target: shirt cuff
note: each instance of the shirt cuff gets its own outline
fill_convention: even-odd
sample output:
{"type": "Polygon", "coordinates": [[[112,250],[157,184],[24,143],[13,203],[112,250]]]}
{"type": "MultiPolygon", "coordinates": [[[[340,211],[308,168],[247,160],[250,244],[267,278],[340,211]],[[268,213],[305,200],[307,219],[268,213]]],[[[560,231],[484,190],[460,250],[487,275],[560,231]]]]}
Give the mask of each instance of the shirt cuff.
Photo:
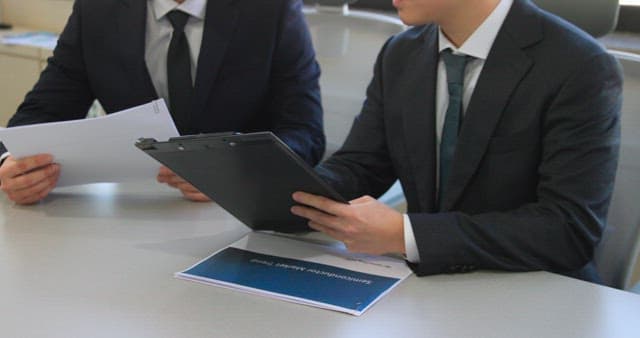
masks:
{"type": "Polygon", "coordinates": [[[410,219],[408,215],[404,214],[403,216],[404,220],[403,224],[404,228],[404,233],[405,251],[406,259],[411,263],[420,263],[420,259],[414,233],[410,219]]]}
{"type": "Polygon", "coordinates": [[[10,152],[6,152],[1,155],[0,156],[0,165],[2,165],[2,164],[6,158],[10,156],[11,154],[10,152]]]}

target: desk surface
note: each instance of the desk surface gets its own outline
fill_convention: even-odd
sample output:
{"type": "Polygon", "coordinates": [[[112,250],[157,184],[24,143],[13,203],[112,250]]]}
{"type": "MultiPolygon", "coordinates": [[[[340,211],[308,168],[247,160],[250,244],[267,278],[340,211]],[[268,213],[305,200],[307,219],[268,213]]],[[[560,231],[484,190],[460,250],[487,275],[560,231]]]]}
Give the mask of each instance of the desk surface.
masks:
{"type": "Polygon", "coordinates": [[[98,184],[57,190],[41,204],[29,207],[17,206],[0,197],[0,336],[9,337],[418,337],[637,337],[640,330],[640,296],[544,272],[524,273],[475,272],[470,274],[444,275],[421,278],[411,276],[360,317],[299,305],[222,288],[175,279],[171,276],[249,231],[213,203],[194,203],[183,200],[177,193],[154,182],[130,184],[98,184]]]}

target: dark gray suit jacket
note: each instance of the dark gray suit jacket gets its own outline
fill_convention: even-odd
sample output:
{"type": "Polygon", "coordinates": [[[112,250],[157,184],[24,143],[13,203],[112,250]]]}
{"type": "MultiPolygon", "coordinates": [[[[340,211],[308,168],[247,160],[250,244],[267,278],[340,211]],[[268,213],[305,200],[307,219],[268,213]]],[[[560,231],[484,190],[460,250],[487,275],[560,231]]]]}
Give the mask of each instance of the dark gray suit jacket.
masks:
{"type": "Polygon", "coordinates": [[[560,19],[542,11],[526,0],[515,0],[489,54],[464,117],[442,210],[436,210],[436,157],[434,116],[437,60],[437,27],[433,25],[416,27],[391,38],[380,52],[364,106],[342,149],[316,169],[337,189],[351,199],[368,193],[374,197],[385,191],[396,178],[400,179],[408,204],[408,210],[422,263],[413,267],[418,275],[461,272],[477,269],[496,269],[516,271],[547,270],[594,281],[599,280],[592,264],[594,249],[602,234],[613,186],[619,147],[619,112],[621,105],[621,74],[618,63],[591,37],[560,19]]]}
{"type": "MultiPolygon", "coordinates": [[[[319,84],[320,72],[299,0],[219,0],[208,2],[204,24],[203,39],[199,56],[191,114],[177,123],[178,130],[184,134],[230,131],[246,132],[268,130],[273,131],[304,159],[311,164],[317,163],[323,155],[325,146],[319,84]]],[[[72,14],[41,77],[11,120],[9,126],[68,120],[84,118],[93,100],[98,99],[108,113],[146,103],[157,98],[145,61],[145,32],[147,0],[76,0],[72,14]]]]}

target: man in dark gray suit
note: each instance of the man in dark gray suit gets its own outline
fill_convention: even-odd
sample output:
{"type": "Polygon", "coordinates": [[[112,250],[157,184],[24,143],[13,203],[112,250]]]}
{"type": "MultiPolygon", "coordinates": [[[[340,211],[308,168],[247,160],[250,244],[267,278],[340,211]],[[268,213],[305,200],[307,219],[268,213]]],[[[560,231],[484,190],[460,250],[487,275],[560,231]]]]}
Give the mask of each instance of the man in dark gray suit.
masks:
{"type": "Polygon", "coordinates": [[[293,199],[302,205],[291,208],[294,214],[310,219],[309,226],[344,242],[349,250],[374,254],[403,253],[418,275],[463,272],[479,269],[497,269],[514,271],[547,270],[591,281],[599,280],[591,261],[604,227],[617,165],[622,81],[618,64],[595,40],[572,25],[541,10],[527,0],[393,0],[404,23],[414,27],[389,39],[380,52],[364,106],[342,148],[316,169],[330,184],[352,201],[349,205],[301,192],[294,193],[293,199]],[[396,179],[400,180],[407,199],[408,213],[403,215],[372,198],[384,192],[396,179]]]}

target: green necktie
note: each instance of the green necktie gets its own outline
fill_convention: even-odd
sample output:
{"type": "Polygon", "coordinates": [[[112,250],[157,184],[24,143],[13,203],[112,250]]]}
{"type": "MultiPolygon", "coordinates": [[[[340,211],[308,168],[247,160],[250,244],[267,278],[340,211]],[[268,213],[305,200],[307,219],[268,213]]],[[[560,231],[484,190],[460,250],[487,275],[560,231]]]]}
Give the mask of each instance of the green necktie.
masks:
{"type": "Polygon", "coordinates": [[[438,200],[439,210],[442,206],[442,202],[443,192],[446,188],[451,168],[459,130],[461,125],[463,106],[463,87],[465,68],[469,57],[465,55],[453,55],[451,49],[447,49],[442,51],[440,56],[444,62],[446,68],[449,97],[449,102],[443,127],[440,146],[439,177],[438,200]]]}

